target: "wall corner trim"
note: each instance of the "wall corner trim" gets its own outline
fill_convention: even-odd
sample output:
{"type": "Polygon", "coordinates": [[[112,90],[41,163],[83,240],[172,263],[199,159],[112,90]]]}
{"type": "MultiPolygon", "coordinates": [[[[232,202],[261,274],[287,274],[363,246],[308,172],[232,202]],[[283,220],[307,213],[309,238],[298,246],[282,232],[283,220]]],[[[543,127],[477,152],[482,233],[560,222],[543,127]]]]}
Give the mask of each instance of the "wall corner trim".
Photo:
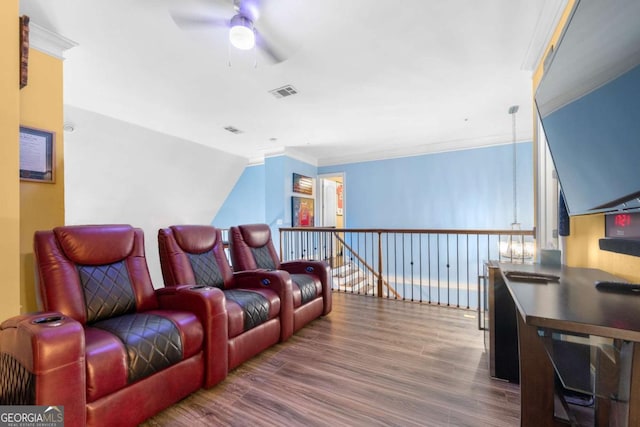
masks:
{"type": "Polygon", "coordinates": [[[78,43],[36,24],[32,20],[29,25],[29,33],[30,47],[49,55],[62,60],[65,59],[63,55],[65,51],[79,45],[78,43]]]}

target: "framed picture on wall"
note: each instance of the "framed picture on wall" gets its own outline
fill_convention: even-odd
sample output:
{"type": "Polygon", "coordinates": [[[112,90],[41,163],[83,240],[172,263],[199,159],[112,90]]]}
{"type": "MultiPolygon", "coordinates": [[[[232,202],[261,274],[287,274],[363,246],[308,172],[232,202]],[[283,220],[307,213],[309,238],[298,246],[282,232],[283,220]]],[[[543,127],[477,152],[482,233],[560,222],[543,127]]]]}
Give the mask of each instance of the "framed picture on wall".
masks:
{"type": "Polygon", "coordinates": [[[310,198],[292,196],[292,227],[314,227],[314,199],[310,198]]]}
{"type": "Polygon", "coordinates": [[[313,195],[313,178],[295,173],[293,173],[293,192],[302,194],[313,195]]]}
{"type": "Polygon", "coordinates": [[[20,179],[26,181],[33,181],[49,183],[54,183],[55,173],[55,158],[54,154],[55,146],[55,133],[44,130],[25,127],[21,126],[19,134],[20,152],[20,179]]]}
{"type": "Polygon", "coordinates": [[[24,15],[19,18],[20,36],[19,35],[20,44],[20,72],[19,77],[20,89],[26,86],[28,82],[28,67],[29,45],[29,23],[30,19],[28,16],[24,15]]]}

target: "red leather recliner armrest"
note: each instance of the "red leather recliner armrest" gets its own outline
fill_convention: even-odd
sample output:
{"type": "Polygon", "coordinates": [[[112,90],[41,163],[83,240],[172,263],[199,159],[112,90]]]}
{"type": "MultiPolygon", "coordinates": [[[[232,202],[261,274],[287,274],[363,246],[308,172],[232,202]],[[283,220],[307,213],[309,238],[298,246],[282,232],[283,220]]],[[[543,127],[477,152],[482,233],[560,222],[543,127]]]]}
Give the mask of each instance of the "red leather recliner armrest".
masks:
{"type": "Polygon", "coordinates": [[[197,316],[203,326],[204,334],[206,369],[204,387],[209,388],[225,379],[228,372],[228,331],[227,314],[225,304],[225,298],[223,292],[219,289],[211,287],[187,285],[163,288],[155,290],[161,309],[177,309],[192,312],[197,316]]]}
{"type": "Polygon", "coordinates": [[[57,312],[41,312],[12,317],[4,321],[0,326],[0,346],[1,361],[0,371],[6,376],[9,369],[17,380],[12,384],[3,383],[2,404],[64,406],[65,426],[82,426],[86,425],[85,343],[84,330],[82,324],[57,312]],[[16,370],[22,371],[19,375],[16,370]]]}
{"type": "Polygon", "coordinates": [[[293,303],[292,284],[290,276],[287,272],[280,270],[269,270],[259,269],[233,273],[233,288],[254,288],[267,287],[277,292],[280,299],[281,311],[280,317],[281,321],[281,328],[280,341],[284,342],[293,335],[293,303]]]}
{"type": "Polygon", "coordinates": [[[332,277],[329,264],[325,261],[309,260],[294,260],[280,263],[280,268],[291,274],[313,274],[318,276],[322,285],[322,292],[324,303],[323,311],[322,315],[326,315],[332,310],[332,296],[331,292],[332,284],[332,277]]]}

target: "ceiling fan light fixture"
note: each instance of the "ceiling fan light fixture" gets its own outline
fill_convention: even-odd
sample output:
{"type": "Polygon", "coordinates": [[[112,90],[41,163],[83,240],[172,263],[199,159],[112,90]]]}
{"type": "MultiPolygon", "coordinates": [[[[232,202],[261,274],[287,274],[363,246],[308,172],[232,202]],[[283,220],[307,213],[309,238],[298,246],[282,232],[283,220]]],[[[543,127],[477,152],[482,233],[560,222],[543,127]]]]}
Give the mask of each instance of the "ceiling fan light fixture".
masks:
{"type": "Polygon", "coordinates": [[[230,26],[229,39],[232,45],[237,48],[243,50],[247,50],[252,49],[255,45],[255,35],[252,21],[239,13],[231,19],[230,26]]]}

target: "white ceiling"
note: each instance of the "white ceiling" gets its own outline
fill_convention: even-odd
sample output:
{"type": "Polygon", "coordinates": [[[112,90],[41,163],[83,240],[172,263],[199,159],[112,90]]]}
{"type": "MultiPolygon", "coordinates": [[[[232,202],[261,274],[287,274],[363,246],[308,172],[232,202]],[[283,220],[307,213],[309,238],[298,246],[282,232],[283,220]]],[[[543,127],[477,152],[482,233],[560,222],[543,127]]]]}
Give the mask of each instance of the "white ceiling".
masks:
{"type": "Polygon", "coordinates": [[[507,143],[512,139],[509,105],[519,105],[517,139],[532,140],[532,69],[538,60],[566,0],[261,0],[257,29],[286,60],[275,64],[260,52],[240,52],[229,46],[225,28],[217,27],[186,30],[178,27],[169,12],[230,19],[234,13],[232,0],[21,0],[21,12],[30,16],[32,22],[79,43],[65,53],[64,103],[233,153],[254,161],[273,153],[288,152],[320,165],[507,143]],[[268,91],[286,85],[293,85],[300,93],[276,100],[268,91]],[[243,132],[234,135],[223,128],[230,125],[243,132]]]}

